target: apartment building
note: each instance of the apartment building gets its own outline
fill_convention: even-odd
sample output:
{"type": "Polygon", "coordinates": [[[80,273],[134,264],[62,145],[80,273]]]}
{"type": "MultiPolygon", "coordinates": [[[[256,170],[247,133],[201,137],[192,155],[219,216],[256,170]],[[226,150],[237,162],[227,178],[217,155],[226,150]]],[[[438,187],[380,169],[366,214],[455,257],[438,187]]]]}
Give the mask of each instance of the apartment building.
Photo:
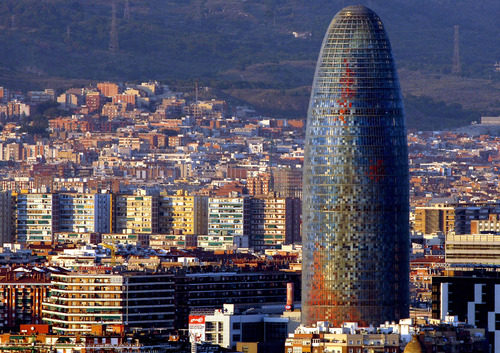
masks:
{"type": "Polygon", "coordinates": [[[175,312],[173,275],[168,273],[125,272],[120,274],[108,274],[98,270],[84,272],[74,272],[66,274],[56,274],[52,275],[50,290],[52,295],[43,302],[43,321],[51,325],[54,332],[65,334],[90,334],[93,326],[100,325],[111,331],[117,327],[122,327],[127,331],[133,331],[172,330],[175,312]]]}
{"type": "Polygon", "coordinates": [[[147,234],[158,233],[158,197],[153,195],[145,195],[145,193],[140,192],[135,195],[115,195],[114,200],[114,232],[116,233],[147,234]]]}
{"type": "Polygon", "coordinates": [[[110,98],[111,98],[119,93],[119,87],[117,84],[110,82],[101,82],[97,84],[97,88],[103,96],[110,98]]]}
{"type": "Polygon", "coordinates": [[[256,250],[262,250],[268,248],[275,248],[281,245],[300,241],[300,217],[301,201],[298,199],[269,196],[267,197],[258,197],[251,199],[251,205],[250,246],[256,250]]]}
{"type": "Polygon", "coordinates": [[[416,207],[415,212],[415,217],[414,230],[426,234],[433,234],[439,232],[446,234],[455,230],[455,207],[444,205],[437,205],[430,207],[416,207]]]}
{"type": "Polygon", "coordinates": [[[59,227],[59,209],[58,194],[46,193],[23,193],[16,194],[16,236],[17,242],[23,243],[38,242],[52,242],[52,238],[53,232],[58,231],[59,227]]]}
{"type": "Polygon", "coordinates": [[[175,195],[161,195],[159,203],[159,233],[175,233],[179,232],[182,234],[206,234],[207,228],[208,198],[203,196],[197,196],[191,195],[186,191],[179,189],[175,195]]]}
{"type": "Polygon", "coordinates": [[[60,213],[59,220],[59,231],[64,232],[75,232],[84,233],[88,232],[109,233],[111,230],[111,195],[104,193],[61,193],[59,196],[59,209],[60,213]]]}
{"type": "Polygon", "coordinates": [[[16,268],[4,268],[0,270],[0,330],[15,329],[18,325],[25,324],[37,324],[41,323],[42,315],[42,302],[48,295],[50,285],[49,272],[38,268],[22,267],[16,268]]]}
{"type": "Polygon", "coordinates": [[[268,174],[260,174],[256,176],[247,177],[247,184],[246,186],[248,194],[254,196],[261,196],[270,194],[271,188],[271,176],[268,174]]]}
{"type": "Polygon", "coordinates": [[[248,243],[250,228],[250,211],[251,205],[249,197],[216,197],[208,199],[208,236],[215,236],[222,237],[223,243],[222,245],[227,245],[230,249],[234,244],[234,238],[237,237],[246,239],[244,242],[248,243]]]}
{"type": "Polygon", "coordinates": [[[88,92],[85,97],[85,103],[87,106],[89,110],[89,112],[100,111],[100,109],[104,101],[103,97],[101,96],[100,92],[88,92]]]}
{"type": "Polygon", "coordinates": [[[197,247],[201,248],[208,251],[232,250],[250,247],[249,238],[248,236],[241,236],[219,235],[197,235],[197,247]]]}

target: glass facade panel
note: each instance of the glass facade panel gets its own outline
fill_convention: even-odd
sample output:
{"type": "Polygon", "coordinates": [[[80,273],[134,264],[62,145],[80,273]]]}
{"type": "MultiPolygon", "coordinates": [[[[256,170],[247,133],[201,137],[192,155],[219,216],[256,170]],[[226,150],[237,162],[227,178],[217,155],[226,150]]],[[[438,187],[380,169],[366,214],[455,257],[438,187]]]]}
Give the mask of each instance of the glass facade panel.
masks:
{"type": "Polygon", "coordinates": [[[362,324],[376,324],[408,316],[408,295],[409,191],[407,143],[402,100],[390,45],[381,20],[374,12],[362,6],[350,6],[340,11],[333,19],[324,38],[316,69],[308,114],[304,165],[303,206],[303,229],[302,322],[309,325],[318,321],[329,321],[337,326],[345,321],[356,321],[362,324]]]}

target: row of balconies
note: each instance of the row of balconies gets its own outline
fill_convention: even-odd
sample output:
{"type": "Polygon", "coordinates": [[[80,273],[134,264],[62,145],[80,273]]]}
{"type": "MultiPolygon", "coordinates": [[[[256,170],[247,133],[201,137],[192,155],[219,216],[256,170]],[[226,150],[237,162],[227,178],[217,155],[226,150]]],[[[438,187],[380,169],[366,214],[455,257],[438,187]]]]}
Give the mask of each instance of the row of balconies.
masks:
{"type": "Polygon", "coordinates": [[[87,284],[87,283],[91,284],[98,283],[111,283],[110,279],[112,278],[110,277],[106,277],[102,278],[96,277],[91,277],[87,276],[77,277],[73,276],[69,277],[55,275],[51,276],[54,278],[58,278],[58,280],[53,280],[52,283],[57,284],[79,283],[87,284]]]}
{"type": "Polygon", "coordinates": [[[69,325],[70,324],[101,324],[99,325],[122,324],[123,322],[121,313],[113,316],[108,315],[102,316],[92,316],[84,317],[79,320],[68,320],[60,319],[57,314],[52,314],[44,310],[41,312],[45,314],[42,321],[45,321],[57,327],[56,323],[69,325]]]}
{"type": "Polygon", "coordinates": [[[74,310],[67,308],[64,310],[60,308],[47,308],[50,306],[44,306],[44,309],[42,309],[42,312],[47,314],[52,315],[59,317],[90,317],[101,316],[114,315],[121,315],[123,309],[119,308],[113,310],[100,310],[93,308],[84,309],[80,310],[74,310]]]}

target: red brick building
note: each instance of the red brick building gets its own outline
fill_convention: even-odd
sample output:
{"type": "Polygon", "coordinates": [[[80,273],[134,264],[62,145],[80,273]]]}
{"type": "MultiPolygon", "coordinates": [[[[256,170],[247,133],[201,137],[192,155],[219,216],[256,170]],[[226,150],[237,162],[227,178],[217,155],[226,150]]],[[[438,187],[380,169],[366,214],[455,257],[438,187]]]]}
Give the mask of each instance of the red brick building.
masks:
{"type": "Polygon", "coordinates": [[[50,272],[32,267],[18,267],[16,268],[5,268],[0,270],[0,315],[3,319],[0,322],[0,326],[3,330],[13,328],[21,324],[38,324],[42,323],[42,302],[48,294],[50,283],[50,272]]]}

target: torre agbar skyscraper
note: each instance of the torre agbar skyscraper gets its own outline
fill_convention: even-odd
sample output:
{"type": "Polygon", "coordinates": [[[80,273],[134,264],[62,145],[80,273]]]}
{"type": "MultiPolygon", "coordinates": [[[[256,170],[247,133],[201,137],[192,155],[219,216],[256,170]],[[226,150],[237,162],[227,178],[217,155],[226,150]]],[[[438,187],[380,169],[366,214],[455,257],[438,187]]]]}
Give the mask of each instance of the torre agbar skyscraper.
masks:
{"type": "Polygon", "coordinates": [[[380,18],[371,10],[363,6],[349,6],[340,11],[333,19],[324,38],[316,68],[308,114],[304,164],[303,197],[303,230],[302,323],[308,326],[322,320],[338,325],[345,321],[356,321],[363,325],[375,324],[407,317],[409,301],[408,283],[409,205],[409,188],[407,144],[403,108],[399,84],[389,41],[380,18]]]}

